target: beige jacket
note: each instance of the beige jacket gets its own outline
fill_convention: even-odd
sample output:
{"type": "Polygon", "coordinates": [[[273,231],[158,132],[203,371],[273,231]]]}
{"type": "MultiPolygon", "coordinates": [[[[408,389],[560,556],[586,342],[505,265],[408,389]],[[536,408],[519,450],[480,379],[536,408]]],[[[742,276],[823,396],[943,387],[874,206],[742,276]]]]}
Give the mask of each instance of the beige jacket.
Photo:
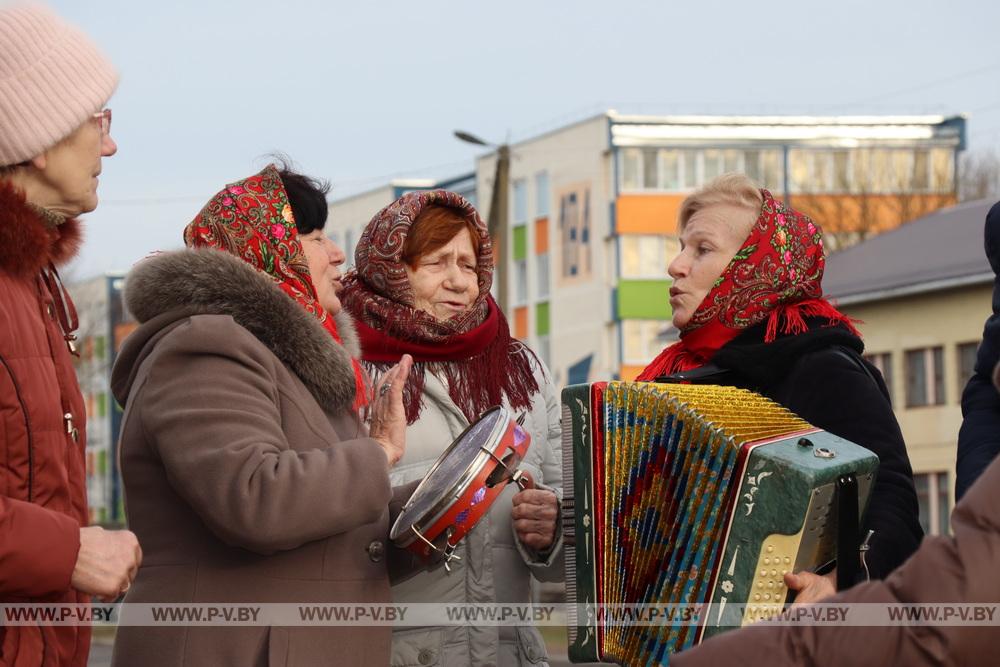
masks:
{"type": "MultiPolygon", "coordinates": [[[[530,576],[543,581],[563,581],[562,535],[545,555],[530,552],[517,539],[511,520],[512,498],[517,489],[509,485],[497,499],[490,511],[467,536],[456,552],[462,560],[454,564],[450,573],[441,568],[419,574],[392,587],[393,602],[522,603],[530,601],[530,576]]],[[[547,660],[544,643],[534,627],[499,627],[491,624],[465,627],[402,628],[393,633],[392,663],[394,667],[437,665],[461,666],[474,665],[544,665],[547,660]]],[[[469,424],[452,400],[440,378],[428,371],[425,384],[424,406],[419,419],[407,429],[407,451],[390,475],[394,483],[401,484],[422,478],[444,450],[469,424]]],[[[559,406],[551,379],[540,365],[535,372],[540,389],[524,419],[524,425],[532,440],[522,467],[533,475],[539,488],[550,488],[561,498],[561,464],[559,406]]]]}

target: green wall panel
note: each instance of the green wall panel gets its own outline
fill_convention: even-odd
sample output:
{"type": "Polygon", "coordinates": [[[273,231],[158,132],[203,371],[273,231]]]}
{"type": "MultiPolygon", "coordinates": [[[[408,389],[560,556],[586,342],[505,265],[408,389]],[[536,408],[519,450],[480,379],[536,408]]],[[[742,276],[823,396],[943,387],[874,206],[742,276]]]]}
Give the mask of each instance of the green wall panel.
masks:
{"type": "Polygon", "coordinates": [[[669,302],[669,289],[671,284],[671,280],[621,280],[618,285],[617,310],[618,319],[660,319],[667,320],[671,318],[672,312],[669,302]]]}
{"type": "Polygon", "coordinates": [[[527,225],[518,225],[513,228],[513,257],[514,261],[518,261],[526,259],[527,255],[527,225]]]}
{"type": "Polygon", "coordinates": [[[536,304],[535,309],[536,334],[539,336],[544,336],[549,334],[550,330],[550,304],[546,302],[536,304]]]}

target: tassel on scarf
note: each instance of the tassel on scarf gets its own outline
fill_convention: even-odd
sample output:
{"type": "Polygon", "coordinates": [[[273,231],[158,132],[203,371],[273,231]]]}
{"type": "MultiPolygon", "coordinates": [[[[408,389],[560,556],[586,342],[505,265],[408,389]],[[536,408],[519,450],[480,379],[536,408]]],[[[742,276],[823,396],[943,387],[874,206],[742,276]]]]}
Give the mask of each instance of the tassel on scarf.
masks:
{"type": "Polygon", "coordinates": [[[828,326],[842,324],[853,334],[862,337],[854,324],[861,322],[844,314],[835,309],[828,301],[821,299],[811,299],[781,306],[769,314],[764,342],[771,343],[778,337],[779,332],[784,335],[797,335],[805,332],[809,329],[805,318],[814,317],[826,318],[829,322],[828,326]]]}

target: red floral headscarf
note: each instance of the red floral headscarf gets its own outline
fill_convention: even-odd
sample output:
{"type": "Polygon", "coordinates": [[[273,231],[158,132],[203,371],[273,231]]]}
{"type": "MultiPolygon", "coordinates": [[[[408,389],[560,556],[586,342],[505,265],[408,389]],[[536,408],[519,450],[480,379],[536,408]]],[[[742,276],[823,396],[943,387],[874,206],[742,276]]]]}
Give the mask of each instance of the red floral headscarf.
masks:
{"type": "MultiPolygon", "coordinates": [[[[184,230],[184,241],[188,247],[199,248],[207,247],[228,252],[274,280],[278,287],[317,319],[339,345],[343,342],[332,316],[318,303],[316,290],[309,273],[308,263],[299,239],[294,217],[283,182],[275,165],[271,164],[255,175],[229,185],[214,196],[184,230]]],[[[367,404],[364,374],[357,360],[353,360],[357,389],[355,408],[367,404]]]]}
{"type": "Polygon", "coordinates": [[[800,334],[808,329],[805,317],[825,317],[830,325],[841,324],[860,337],[850,319],[822,297],[821,282],[825,266],[825,259],[821,228],[807,216],[787,206],[762,188],[763,203],[761,211],[746,240],[681,332],[680,341],[664,349],[636,379],[647,382],[659,376],[695,368],[708,362],[715,352],[746,329],[767,320],[765,342],[773,342],[778,334],[800,334]]]}
{"type": "Polygon", "coordinates": [[[431,370],[442,375],[452,400],[470,422],[505,398],[513,409],[527,409],[539,388],[533,372],[534,355],[526,346],[511,337],[507,321],[490,294],[493,270],[492,243],[487,228],[475,208],[458,194],[443,190],[408,192],[375,215],[363,232],[356,249],[356,270],[345,277],[341,298],[345,308],[353,315],[362,344],[362,357],[368,367],[376,372],[383,372],[405,353],[413,355],[414,367],[403,389],[408,423],[416,422],[421,411],[425,372],[431,370]],[[413,292],[402,256],[410,228],[421,212],[429,205],[445,206],[456,210],[476,231],[479,242],[477,262],[478,298],[467,311],[443,321],[414,307],[413,292]]]}

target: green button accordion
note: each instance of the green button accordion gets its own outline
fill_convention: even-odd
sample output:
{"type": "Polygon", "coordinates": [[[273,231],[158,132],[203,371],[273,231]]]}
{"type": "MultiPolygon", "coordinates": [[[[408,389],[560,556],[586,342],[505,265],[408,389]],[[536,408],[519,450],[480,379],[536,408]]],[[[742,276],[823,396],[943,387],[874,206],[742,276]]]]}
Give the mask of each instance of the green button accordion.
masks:
{"type": "Polygon", "coordinates": [[[879,462],[873,452],[812,426],[772,400],[735,387],[627,382],[611,382],[569,386],[562,393],[564,497],[562,519],[566,550],[569,656],[572,662],[605,661],[633,665],[665,664],[673,654],[720,632],[780,613],[789,597],[782,578],[786,571],[815,570],[834,561],[837,555],[839,502],[845,498],[862,510],[866,505],[879,462]],[[673,608],[708,603],[695,622],[683,613],[656,623],[624,623],[604,613],[611,607],[673,608]]]}

